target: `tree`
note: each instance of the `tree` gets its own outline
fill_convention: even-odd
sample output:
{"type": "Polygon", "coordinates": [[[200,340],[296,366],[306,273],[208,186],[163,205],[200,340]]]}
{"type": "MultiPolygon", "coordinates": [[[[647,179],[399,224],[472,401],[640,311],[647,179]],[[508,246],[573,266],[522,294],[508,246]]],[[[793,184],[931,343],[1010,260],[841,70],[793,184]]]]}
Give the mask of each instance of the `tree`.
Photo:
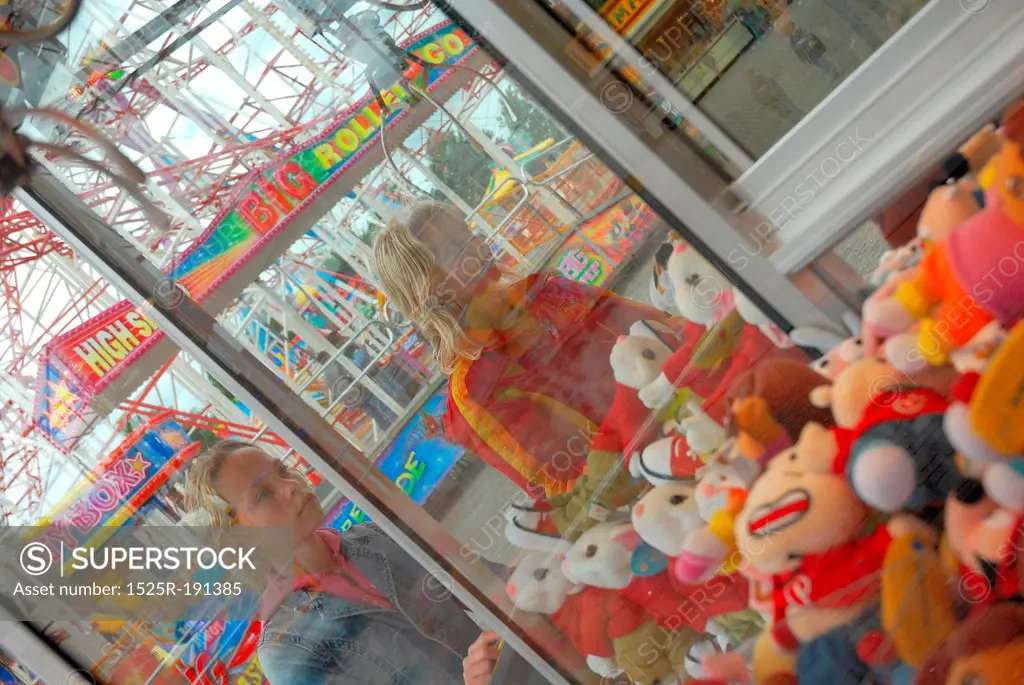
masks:
{"type": "MultiPolygon", "coordinates": [[[[428,163],[431,171],[444,183],[468,203],[475,206],[485,196],[491,173],[491,159],[485,154],[477,149],[464,134],[456,129],[449,129],[430,155],[428,163]]],[[[435,188],[433,196],[440,201],[447,201],[443,193],[435,188]]],[[[494,134],[484,132],[490,137],[494,134]]]]}
{"type": "Polygon", "coordinates": [[[529,148],[551,137],[556,142],[568,137],[568,133],[556,119],[539,105],[521,94],[518,90],[512,89],[505,91],[507,102],[517,121],[513,121],[507,109],[503,107],[500,112],[500,120],[503,126],[513,132],[513,139],[518,134],[524,134],[528,139],[527,144],[529,148]]]}
{"type": "Polygon", "coordinates": [[[359,240],[371,248],[377,235],[384,227],[382,222],[373,218],[368,218],[364,224],[356,226],[350,228],[352,234],[359,240]]]}

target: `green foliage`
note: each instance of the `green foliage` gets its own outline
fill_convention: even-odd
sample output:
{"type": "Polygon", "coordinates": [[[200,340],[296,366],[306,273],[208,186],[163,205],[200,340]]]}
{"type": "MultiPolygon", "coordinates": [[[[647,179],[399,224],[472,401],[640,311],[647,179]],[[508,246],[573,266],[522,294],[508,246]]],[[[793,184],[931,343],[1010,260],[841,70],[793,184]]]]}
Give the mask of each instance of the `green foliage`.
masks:
{"type": "MultiPolygon", "coordinates": [[[[491,160],[487,155],[476,149],[471,141],[459,130],[452,128],[447,131],[439,143],[431,153],[429,159],[430,170],[443,182],[468,203],[475,206],[484,198],[491,175],[491,160]]],[[[433,195],[437,200],[448,201],[441,191],[435,189],[433,195]]],[[[484,132],[488,135],[494,135],[489,132],[484,132]]]]}
{"type": "Polygon", "coordinates": [[[238,401],[237,400],[230,391],[226,388],[213,376],[208,373],[205,374],[207,379],[213,387],[217,389],[227,398],[234,403],[238,401]]]}
{"type": "Polygon", "coordinates": [[[199,442],[203,445],[204,449],[208,449],[212,447],[222,440],[212,431],[206,428],[194,427],[189,432],[190,437],[194,440],[199,442]]]}
{"type": "Polygon", "coordinates": [[[350,230],[353,235],[367,246],[372,247],[377,234],[383,229],[384,225],[382,222],[376,219],[368,219],[365,224],[358,226],[352,226],[350,230]]]}
{"type": "Polygon", "coordinates": [[[120,432],[125,435],[130,435],[133,431],[144,423],[144,418],[137,416],[131,416],[125,423],[120,432]]]}
{"type": "Polygon", "coordinates": [[[546,139],[551,138],[556,142],[568,137],[568,133],[555,118],[538,104],[524,96],[517,89],[506,90],[507,102],[515,116],[514,122],[504,106],[501,110],[499,116],[503,126],[513,132],[512,138],[517,139],[521,135],[527,139],[519,152],[538,144],[546,139]]]}
{"type": "MultiPolygon", "coordinates": [[[[477,205],[484,198],[492,173],[492,160],[480,150],[459,130],[453,128],[448,130],[430,155],[428,162],[430,170],[471,205],[477,205]]],[[[564,128],[546,111],[515,89],[506,91],[508,108],[503,104],[498,115],[503,129],[510,132],[507,139],[519,153],[551,137],[557,142],[568,136],[564,128]],[[514,115],[509,115],[509,107],[514,115]]],[[[499,142],[506,142],[502,137],[491,131],[483,131],[486,136],[499,142]]],[[[445,195],[436,189],[433,194],[436,199],[446,201],[445,195]]]]}

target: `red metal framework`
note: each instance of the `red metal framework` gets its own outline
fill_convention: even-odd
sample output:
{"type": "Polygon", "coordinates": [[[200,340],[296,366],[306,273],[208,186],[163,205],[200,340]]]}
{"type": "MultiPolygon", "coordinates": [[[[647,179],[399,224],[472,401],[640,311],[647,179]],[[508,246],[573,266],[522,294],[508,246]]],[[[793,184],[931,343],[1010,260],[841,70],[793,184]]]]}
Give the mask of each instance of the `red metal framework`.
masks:
{"type": "MultiPolygon", "coordinates": [[[[180,253],[222,207],[238,181],[254,167],[307,141],[342,109],[368,92],[358,64],[346,60],[330,34],[309,37],[295,21],[296,11],[288,7],[237,0],[219,29],[206,3],[197,3],[156,39],[131,49],[124,65],[109,62],[110,47],[127,40],[134,28],[166,10],[167,3],[136,0],[115,16],[98,0],[85,9],[102,27],[105,44],[92,51],[99,56],[91,65],[70,64],[80,77],[72,84],[64,108],[96,126],[149,173],[148,196],[174,218],[169,234],[154,230],[140,210],[105,176],[87,167],[55,159],[40,160],[52,173],[64,178],[86,203],[163,267],[172,252],[180,253]],[[227,107],[208,91],[211,73],[245,97],[227,107]],[[105,77],[110,70],[124,68],[120,81],[105,77]],[[155,120],[172,121],[163,132],[155,132],[155,120]],[[192,140],[179,133],[182,128],[198,132],[192,140]],[[269,42],[274,48],[257,52],[269,42]]],[[[0,373],[26,391],[7,401],[8,432],[20,439],[0,446],[0,487],[19,493],[17,500],[3,505],[22,515],[42,505],[52,484],[53,457],[31,422],[31,398],[40,346],[120,299],[30,214],[15,211],[0,221],[0,276],[6,304],[0,310],[0,373]]],[[[285,448],[275,434],[263,433],[185,360],[176,359],[158,372],[108,419],[109,433],[70,456],[72,472],[101,458],[123,427],[171,407],[183,426],[256,439],[270,446],[285,448]],[[201,411],[178,405],[180,394],[208,402],[201,411]]],[[[453,123],[439,114],[408,139],[396,158],[407,176],[414,170],[408,159],[427,160],[453,123]]],[[[399,44],[445,18],[428,7],[414,12],[383,15],[385,28],[399,44]]],[[[308,270],[338,246],[303,237],[279,263],[284,271],[308,270]]],[[[479,78],[448,104],[458,117],[466,117],[482,104],[492,86],[479,78]]],[[[392,195],[399,204],[410,200],[410,192],[387,170],[364,181],[367,195],[392,195]]],[[[68,138],[88,154],[89,142],[59,128],[49,132],[68,138]]],[[[338,232],[348,231],[355,214],[343,210],[338,232]]],[[[500,77],[500,68],[492,65],[484,73],[492,79],[500,77]]],[[[346,255],[356,267],[360,272],[358,255],[346,255]]],[[[335,418],[343,423],[352,418],[344,412],[335,418]]]]}

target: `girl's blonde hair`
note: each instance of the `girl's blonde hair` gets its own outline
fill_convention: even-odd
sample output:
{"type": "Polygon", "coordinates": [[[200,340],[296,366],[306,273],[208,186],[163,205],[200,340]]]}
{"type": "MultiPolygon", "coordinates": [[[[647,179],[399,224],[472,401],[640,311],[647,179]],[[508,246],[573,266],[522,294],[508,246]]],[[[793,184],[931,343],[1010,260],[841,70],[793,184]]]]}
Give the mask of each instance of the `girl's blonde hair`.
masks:
{"type": "Polygon", "coordinates": [[[373,253],[374,265],[384,291],[398,309],[415,323],[419,331],[432,347],[438,366],[444,373],[451,374],[460,358],[478,359],[482,348],[469,339],[454,312],[438,300],[438,289],[441,284],[435,282],[434,275],[439,266],[435,255],[418,237],[427,225],[440,232],[461,232],[468,241],[472,234],[461,215],[454,207],[439,202],[423,202],[413,207],[405,221],[392,219],[376,238],[373,253]]]}
{"type": "Polygon", "coordinates": [[[224,440],[206,450],[193,461],[186,475],[184,500],[186,509],[192,513],[206,513],[210,518],[210,526],[229,526],[234,524],[235,520],[229,504],[219,495],[214,484],[219,473],[228,455],[239,449],[255,447],[252,443],[235,440],[224,440]]]}

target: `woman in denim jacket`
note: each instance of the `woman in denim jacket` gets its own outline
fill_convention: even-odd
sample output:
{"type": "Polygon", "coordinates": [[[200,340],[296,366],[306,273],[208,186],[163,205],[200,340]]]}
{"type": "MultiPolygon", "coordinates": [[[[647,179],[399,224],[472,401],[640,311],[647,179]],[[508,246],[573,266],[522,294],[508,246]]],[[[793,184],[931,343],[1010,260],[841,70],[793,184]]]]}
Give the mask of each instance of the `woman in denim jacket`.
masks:
{"type": "Polygon", "coordinates": [[[260,619],[264,620],[258,654],[263,671],[273,685],[488,685],[497,655],[497,634],[483,633],[449,594],[441,600],[425,590],[434,585],[425,570],[373,523],[355,526],[344,535],[322,527],[324,512],[303,477],[250,443],[226,440],[200,456],[188,471],[187,508],[207,511],[216,524],[293,528],[296,544],[294,582],[272,584],[266,590],[260,619]]]}

